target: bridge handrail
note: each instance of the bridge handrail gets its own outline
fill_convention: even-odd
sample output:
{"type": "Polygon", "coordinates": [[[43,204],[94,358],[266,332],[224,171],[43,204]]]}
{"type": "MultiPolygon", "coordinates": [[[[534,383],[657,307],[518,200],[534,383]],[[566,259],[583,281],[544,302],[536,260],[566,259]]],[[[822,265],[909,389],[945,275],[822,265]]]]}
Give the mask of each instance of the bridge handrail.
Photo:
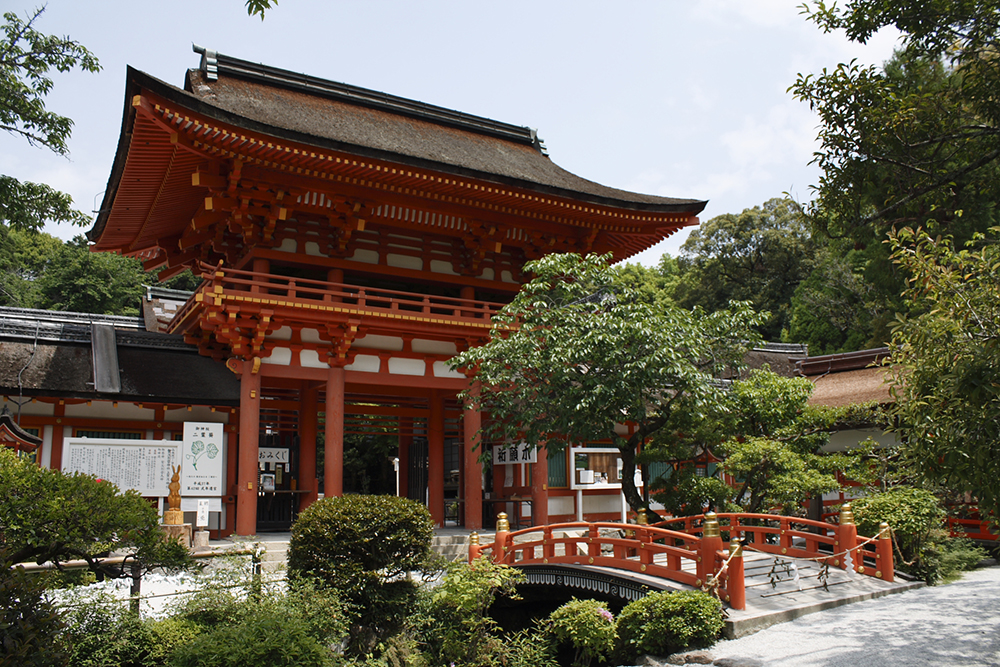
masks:
{"type": "MultiPolygon", "coordinates": [[[[887,525],[880,534],[870,538],[858,535],[848,505],[844,506],[850,519],[844,520],[843,508],[839,525],[796,516],[761,513],[717,513],[720,532],[734,534],[742,539],[745,548],[770,554],[810,559],[842,568],[848,562],[857,573],[893,581],[894,562],[887,525]],[[771,525],[751,525],[749,521],[767,522],[771,525]],[[811,532],[810,528],[821,532],[811,532]]],[[[697,532],[706,519],[703,514],[670,519],[653,525],[659,526],[683,524],[686,530],[697,532]]]]}
{"type": "MultiPolygon", "coordinates": [[[[470,560],[487,554],[496,562],[519,566],[553,564],[588,565],[618,569],[667,579],[695,587],[704,585],[726,558],[721,540],[717,537],[712,540],[677,531],[649,526],[611,522],[569,522],[523,529],[514,532],[498,531],[493,545],[470,546],[470,560]],[[555,547],[560,544],[564,545],[563,554],[557,556],[555,547]],[[573,531],[582,531],[580,535],[564,534],[573,531]]],[[[725,585],[720,589],[727,595],[725,585]]]]}

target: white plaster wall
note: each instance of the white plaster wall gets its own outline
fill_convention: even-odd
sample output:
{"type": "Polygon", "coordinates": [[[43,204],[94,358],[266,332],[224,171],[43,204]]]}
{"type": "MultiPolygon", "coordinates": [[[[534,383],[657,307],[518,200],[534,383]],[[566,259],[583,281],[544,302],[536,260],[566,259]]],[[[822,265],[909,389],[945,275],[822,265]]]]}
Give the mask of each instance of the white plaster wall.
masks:
{"type": "Polygon", "coordinates": [[[65,416],[70,417],[80,417],[110,419],[137,420],[155,420],[155,410],[147,408],[140,408],[135,404],[127,402],[119,402],[115,408],[112,401],[94,401],[89,406],[85,403],[70,405],[65,406],[65,416]]]}
{"type": "MultiPolygon", "coordinates": [[[[45,416],[52,416],[54,413],[54,404],[37,401],[33,401],[30,399],[22,399],[25,401],[20,409],[22,415],[45,416]]],[[[4,396],[0,405],[0,410],[5,405],[15,417],[18,413],[18,406],[16,397],[10,397],[4,396]]]]}
{"type": "Polygon", "coordinates": [[[571,496],[561,496],[557,497],[548,497],[548,515],[575,515],[574,498],[571,496]]]}
{"type": "Polygon", "coordinates": [[[357,347],[393,351],[402,351],[404,346],[404,342],[402,338],[398,337],[370,334],[356,339],[355,339],[352,345],[357,347]]]}
{"type": "Polygon", "coordinates": [[[891,447],[899,444],[895,434],[884,434],[881,429],[853,429],[832,433],[828,443],[822,447],[824,452],[841,452],[857,446],[861,442],[869,438],[875,439],[882,447],[891,447]]]}
{"type": "Polygon", "coordinates": [[[585,494],[583,497],[583,508],[584,514],[621,512],[621,495],[617,492],[613,494],[589,495],[585,494]]]}

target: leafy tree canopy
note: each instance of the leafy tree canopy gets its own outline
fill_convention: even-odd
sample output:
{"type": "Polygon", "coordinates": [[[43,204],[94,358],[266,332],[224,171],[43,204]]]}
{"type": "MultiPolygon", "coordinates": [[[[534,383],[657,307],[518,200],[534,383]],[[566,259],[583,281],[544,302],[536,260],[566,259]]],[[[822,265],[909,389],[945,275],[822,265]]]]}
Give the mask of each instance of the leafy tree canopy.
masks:
{"type": "Polygon", "coordinates": [[[982,510],[1000,518],[1000,248],[997,244],[998,228],[965,249],[957,250],[952,240],[905,228],[891,237],[894,259],[912,274],[907,293],[914,315],[900,315],[893,328],[892,349],[895,430],[901,435],[903,455],[930,482],[975,494],[982,510]]]}
{"type": "Polygon", "coordinates": [[[20,458],[8,449],[0,449],[0,504],[0,566],[6,568],[21,562],[61,562],[78,559],[86,560],[91,570],[113,577],[131,576],[133,564],[145,571],[157,567],[185,567],[191,562],[187,549],[177,541],[164,541],[155,508],[133,491],[120,492],[115,485],[80,474],[64,474],[60,471],[42,468],[25,458],[20,458]],[[113,565],[103,559],[108,552],[126,553],[126,562],[113,565]]]}
{"type": "Polygon", "coordinates": [[[79,236],[65,244],[50,258],[43,275],[37,279],[38,307],[56,310],[101,314],[138,315],[143,292],[143,283],[146,278],[140,261],[112,253],[90,253],[85,237],[79,236]]]}
{"type": "Polygon", "coordinates": [[[710,311],[724,308],[731,301],[750,301],[758,311],[771,313],[762,330],[765,339],[778,340],[789,319],[788,305],[795,288],[810,272],[815,252],[808,221],[791,200],[775,198],[739,214],[725,214],[714,218],[692,231],[682,248],[682,261],[690,267],[677,289],[677,298],[680,305],[687,307],[698,305],[710,311]]]}
{"type": "Polygon", "coordinates": [[[905,0],[898,2],[851,0],[841,5],[817,2],[806,5],[806,14],[824,31],[843,30],[850,39],[863,43],[882,27],[893,26],[902,32],[902,47],[884,68],[845,64],[817,75],[801,75],[790,90],[820,114],[820,148],[814,161],[824,170],[810,214],[831,236],[851,238],[860,244],[877,243],[894,223],[947,226],[956,237],[970,238],[962,228],[984,230],[993,221],[1000,142],[1000,102],[994,94],[1000,84],[995,55],[1000,44],[1000,4],[994,0],[905,0]]]}
{"type": "Polygon", "coordinates": [[[550,255],[525,266],[535,276],[495,318],[491,342],[469,350],[451,360],[453,366],[471,370],[479,386],[465,396],[492,418],[484,424],[484,442],[524,440],[558,452],[570,444],[610,441],[622,452],[624,493],[629,504],[636,509],[644,506],[633,481],[636,446],[668,424],[674,414],[704,414],[721,399],[716,377],[741,363],[748,343],[757,339],[754,329],[762,320],[746,303],[734,303],[731,309],[710,314],[671,307],[657,308],[637,297],[634,290],[621,284],[620,270],[608,264],[609,256],[550,255]],[[616,433],[617,424],[632,424],[634,429],[628,437],[616,433]]]}
{"type": "Polygon", "coordinates": [[[835,409],[811,407],[807,403],[814,385],[806,378],[783,378],[766,367],[750,371],[746,377],[733,382],[715,411],[686,423],[679,420],[653,438],[642,453],[642,462],[662,461],[670,464],[672,472],[653,481],[655,499],[676,515],[698,514],[705,508],[752,512],[767,511],[775,507],[796,508],[809,497],[839,488],[835,474],[839,469],[857,472],[859,457],[823,453],[822,448],[832,431],[867,426],[879,422],[880,417],[870,406],[835,409]],[[717,473],[725,472],[740,482],[734,490],[721,477],[696,475],[696,461],[721,460],[717,473]]]}
{"type": "MultiPolygon", "coordinates": [[[[60,155],[68,155],[68,143],[73,123],[71,119],[45,109],[45,98],[53,87],[50,71],[67,72],[77,68],[90,72],[99,72],[100,66],[95,56],[79,43],[68,38],[44,35],[32,27],[45,9],[36,9],[25,22],[12,12],[5,13],[0,42],[0,129],[24,138],[32,145],[47,148],[60,155]]],[[[9,176],[0,175],[0,223],[19,229],[38,230],[49,220],[84,225],[89,223],[89,217],[73,209],[71,196],[57,191],[46,185],[20,181],[9,176]]]]}

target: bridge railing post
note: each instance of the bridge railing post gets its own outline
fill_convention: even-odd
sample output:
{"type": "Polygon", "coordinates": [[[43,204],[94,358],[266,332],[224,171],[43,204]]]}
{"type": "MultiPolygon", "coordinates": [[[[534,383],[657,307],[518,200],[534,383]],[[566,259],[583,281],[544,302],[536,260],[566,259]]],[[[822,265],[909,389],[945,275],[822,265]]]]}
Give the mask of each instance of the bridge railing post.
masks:
{"type": "Polygon", "coordinates": [[[468,560],[470,564],[480,557],[481,553],[481,548],[479,542],[479,537],[478,532],[473,531],[470,536],[468,560]]]}
{"type": "Polygon", "coordinates": [[[729,547],[730,558],[727,573],[726,587],[727,593],[727,600],[731,608],[738,610],[745,610],[746,594],[745,587],[743,551],[740,537],[731,536],[729,547]]]}
{"type": "Polygon", "coordinates": [[[889,526],[885,521],[880,524],[880,534],[876,544],[877,552],[876,577],[880,578],[888,582],[894,582],[894,556],[891,536],[889,526]]]}
{"type": "Polygon", "coordinates": [[[509,521],[506,513],[500,513],[497,517],[497,530],[495,536],[493,551],[493,559],[495,563],[507,563],[508,549],[509,521]]]}
{"type": "Polygon", "coordinates": [[[855,523],[850,503],[845,503],[841,508],[834,552],[843,554],[837,564],[841,569],[847,569],[848,556],[852,565],[852,569],[856,570],[859,565],[857,561],[861,557],[859,553],[853,550],[857,543],[857,527],[855,523]]]}
{"type": "Polygon", "coordinates": [[[789,519],[782,517],[779,521],[779,528],[780,532],[779,537],[779,541],[782,552],[784,555],[792,546],[791,524],[789,519]]]}
{"type": "Polygon", "coordinates": [[[545,526],[543,533],[543,560],[548,561],[546,560],[555,557],[555,545],[553,538],[552,530],[550,526],[545,526]]]}
{"type": "Polygon", "coordinates": [[[590,524],[588,532],[588,554],[591,563],[592,561],[601,555],[601,548],[599,531],[596,525],[590,524]]]}
{"type": "Polygon", "coordinates": [[[702,537],[700,541],[697,566],[698,586],[707,581],[708,577],[715,572],[715,567],[718,553],[723,547],[720,528],[717,516],[714,512],[709,512],[704,515],[702,527],[702,537]]]}

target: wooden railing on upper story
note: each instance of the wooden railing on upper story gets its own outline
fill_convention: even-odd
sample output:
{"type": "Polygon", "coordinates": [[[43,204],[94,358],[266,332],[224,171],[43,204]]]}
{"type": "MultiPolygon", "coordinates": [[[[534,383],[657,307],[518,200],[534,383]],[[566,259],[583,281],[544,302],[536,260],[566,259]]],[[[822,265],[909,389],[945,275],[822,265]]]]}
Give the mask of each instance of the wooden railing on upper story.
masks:
{"type": "Polygon", "coordinates": [[[894,578],[893,550],[888,525],[882,524],[876,537],[859,537],[848,505],[844,507],[838,525],[785,516],[743,513],[707,514],[674,519],[654,525],[601,522],[573,522],[534,527],[510,532],[505,513],[501,515],[493,544],[480,545],[475,534],[469,550],[470,563],[480,557],[491,557],[495,562],[517,566],[548,564],[588,565],[618,569],[666,579],[713,592],[735,609],[744,609],[746,602],[743,557],[744,548],[771,554],[810,559],[843,569],[850,566],[855,572],[892,582],[894,578]]]}
{"type": "Polygon", "coordinates": [[[177,312],[170,328],[176,332],[189,326],[192,314],[203,307],[201,303],[217,298],[227,303],[242,303],[252,308],[256,304],[267,306],[286,306],[309,311],[333,310],[355,312],[376,317],[417,319],[486,325],[505,304],[457,297],[441,296],[301,278],[294,278],[272,274],[202,265],[205,280],[192,298],[177,312]]]}

